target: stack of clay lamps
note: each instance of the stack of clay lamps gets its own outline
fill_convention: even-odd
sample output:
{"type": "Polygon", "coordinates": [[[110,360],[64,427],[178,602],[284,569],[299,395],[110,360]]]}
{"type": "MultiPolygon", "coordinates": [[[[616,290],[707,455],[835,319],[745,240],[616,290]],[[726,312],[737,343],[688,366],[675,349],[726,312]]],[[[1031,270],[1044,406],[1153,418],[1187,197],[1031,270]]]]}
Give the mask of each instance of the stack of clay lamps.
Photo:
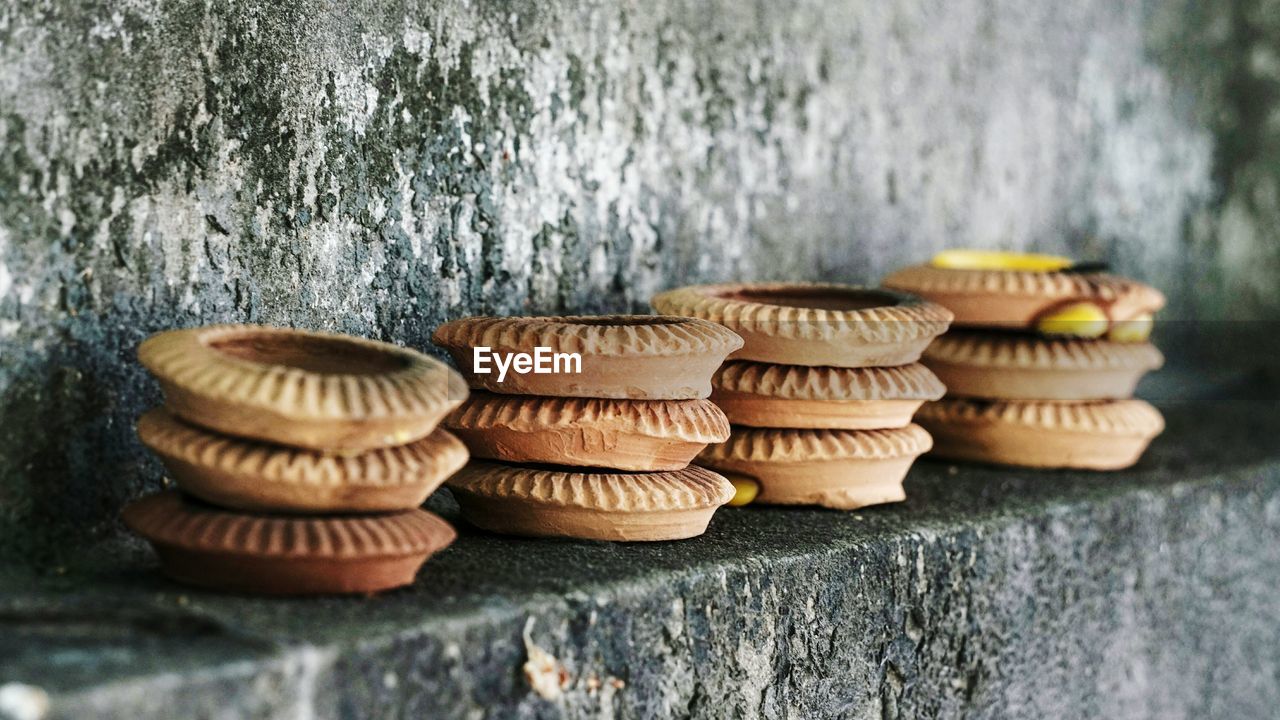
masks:
{"type": "Polygon", "coordinates": [[[697,462],[725,473],[739,490],[734,503],[799,504],[848,509],[904,500],[903,480],[914,459],[931,447],[930,436],[910,419],[924,401],[942,397],[945,388],[918,360],[923,349],[948,327],[952,314],[941,307],[901,293],[839,285],[780,283],[691,286],[659,294],[652,302],[657,312],[701,318],[723,324],[744,338],[745,345],[716,373],[712,398],[725,412],[734,426],[729,441],[706,449],[697,462]]]}
{"type": "Polygon", "coordinates": [[[453,542],[455,531],[441,519],[418,508],[428,495],[467,461],[465,445],[436,425],[467,396],[462,377],[440,362],[399,346],[333,334],[243,325],[224,325],[159,333],[145,341],[138,350],[141,362],[161,381],[166,404],[145,414],[137,424],[139,436],[162,460],[177,487],[134,502],[123,510],[125,524],[154,545],[164,573],[179,581],[203,587],[258,594],[370,593],[409,584],[427,557],[453,542]]]}
{"type": "Polygon", "coordinates": [[[528,536],[555,536],[596,540],[639,541],[683,539],[703,534],[714,511],[733,497],[733,486],[720,475],[688,464],[704,446],[728,437],[728,420],[707,398],[714,369],[743,341],[723,327],[691,319],[642,316],[519,318],[474,317],[447,323],[437,330],[432,340],[450,353],[475,391],[467,402],[446,420],[446,426],[459,435],[477,458],[447,483],[468,521],[489,531],[528,536]],[[482,347],[496,355],[532,354],[539,346],[552,353],[577,353],[581,367],[561,366],[581,372],[509,373],[500,382],[496,372],[476,372],[473,349],[482,347]]]}
{"type": "Polygon", "coordinates": [[[906,268],[885,278],[885,285],[917,293],[952,310],[961,329],[945,335],[926,350],[923,360],[948,386],[948,398],[925,405],[916,419],[935,436],[934,455],[946,458],[1020,466],[1107,470],[1132,466],[1165,424],[1157,409],[1131,396],[1142,375],[1161,366],[1164,357],[1148,340],[1155,312],[1165,305],[1161,292],[1142,283],[1110,275],[1056,256],[960,250],[941,253],[929,264],[906,268]]]}

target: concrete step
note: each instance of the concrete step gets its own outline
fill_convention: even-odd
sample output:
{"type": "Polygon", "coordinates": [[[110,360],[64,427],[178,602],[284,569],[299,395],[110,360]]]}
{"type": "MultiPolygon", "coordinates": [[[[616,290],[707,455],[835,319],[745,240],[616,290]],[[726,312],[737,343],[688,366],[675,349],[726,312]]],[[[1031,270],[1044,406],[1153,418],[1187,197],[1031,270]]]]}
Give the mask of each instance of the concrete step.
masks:
{"type": "MultiPolygon", "coordinates": [[[[48,718],[279,717],[583,718],[856,717],[1266,717],[1280,701],[1280,593],[1280,432],[1275,375],[1259,368],[1212,371],[1172,368],[1147,389],[1167,415],[1168,428],[1137,467],[1119,473],[1041,472],[920,462],[908,479],[908,502],[856,512],[751,507],[718,512],[706,536],[683,542],[631,545],[504,538],[465,529],[456,545],[429,562],[412,588],[369,599],[261,600],[192,591],[160,579],[147,552],[102,553],[60,576],[11,569],[0,586],[0,673],[10,697],[48,703],[48,718]]],[[[451,501],[441,493],[431,505],[456,519],[451,501]]]]}

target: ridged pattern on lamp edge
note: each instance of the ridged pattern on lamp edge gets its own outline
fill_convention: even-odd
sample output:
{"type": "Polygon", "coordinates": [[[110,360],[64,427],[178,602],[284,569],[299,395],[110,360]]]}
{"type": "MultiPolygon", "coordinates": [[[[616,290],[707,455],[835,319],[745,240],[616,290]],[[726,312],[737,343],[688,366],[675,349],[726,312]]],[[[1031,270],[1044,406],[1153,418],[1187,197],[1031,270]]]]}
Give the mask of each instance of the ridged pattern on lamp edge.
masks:
{"type": "Polygon", "coordinates": [[[139,360],[157,377],[197,395],[231,401],[258,408],[267,408],[288,416],[313,419],[368,420],[418,416],[444,412],[458,404],[465,395],[466,382],[457,373],[440,362],[415,351],[390,344],[336,334],[247,325],[220,325],[158,333],[144,341],[138,349],[139,360]],[[344,343],[396,357],[406,364],[403,369],[377,374],[330,374],[250,361],[217,351],[210,344],[235,338],[267,337],[291,335],[334,343],[344,343]]]}
{"type": "Polygon", "coordinates": [[[162,456],[175,458],[193,465],[256,478],[262,482],[311,485],[387,487],[417,482],[450,474],[465,464],[469,454],[461,441],[446,431],[438,429],[423,439],[403,446],[375,449],[347,457],[233,438],[188,425],[161,407],[142,415],[137,424],[137,431],[142,442],[162,456]]]}
{"type": "Polygon", "coordinates": [[[285,517],[224,511],[185,499],[175,490],[151,495],[129,504],[121,513],[126,525],[149,541],[202,552],[255,556],[265,558],[332,559],[350,560],[364,558],[405,556],[434,551],[448,545],[456,536],[455,531],[442,519],[419,509],[375,515],[328,517],[285,517]]]}
{"type": "Polygon", "coordinates": [[[728,420],[719,408],[708,400],[621,400],[502,395],[477,391],[444,421],[449,428],[482,430],[499,427],[522,432],[608,424],[627,426],[629,432],[652,437],[677,439],[698,443],[719,442],[728,437],[730,430],[728,420]]]}
{"type": "Polygon", "coordinates": [[[952,331],[938,338],[924,352],[923,359],[960,365],[1000,368],[1101,370],[1106,369],[1157,369],[1164,363],[1163,355],[1153,344],[1142,342],[1134,343],[1112,342],[1103,340],[1042,338],[1022,335],[965,331],[952,331]]]}
{"type": "Polygon", "coordinates": [[[741,338],[722,326],[689,318],[635,315],[607,316],[519,317],[471,317],[445,323],[435,331],[431,340],[437,345],[454,350],[482,346],[496,348],[520,348],[529,353],[541,345],[557,352],[575,352],[588,355],[672,357],[706,353],[726,355],[743,346],[741,338]]]}
{"type": "Polygon", "coordinates": [[[721,367],[712,380],[713,387],[722,390],[788,399],[826,401],[923,400],[940,399],[945,393],[945,387],[931,371],[919,363],[896,367],[844,368],[795,366],[732,360],[721,367]]]}
{"type": "Polygon", "coordinates": [[[988,402],[946,398],[940,401],[925,404],[917,414],[917,420],[927,423],[972,423],[977,422],[1014,424],[1049,430],[1146,436],[1158,434],[1164,427],[1164,421],[1159,411],[1144,401],[1135,399],[1111,401],[1071,403],[1022,401],[1018,402],[988,402]]]}
{"type": "Polygon", "coordinates": [[[1010,334],[952,331],[938,338],[924,352],[924,360],[968,366],[1002,368],[1084,370],[1117,369],[1149,370],[1159,368],[1164,362],[1163,354],[1153,345],[1145,342],[1128,343],[1081,339],[1052,339],[1010,334]]]}
{"type": "Polygon", "coordinates": [[[798,339],[829,339],[845,336],[874,344],[888,344],[935,336],[945,331],[954,317],[950,311],[939,305],[893,291],[831,284],[805,283],[759,283],[692,286],[664,292],[654,297],[651,304],[659,312],[705,319],[733,328],[738,327],[774,337],[798,339]],[[861,292],[902,296],[899,304],[844,311],[819,308],[801,308],[737,299],[732,296],[740,292],[763,293],[811,292],[829,291],[836,295],[861,292]]]}
{"type": "Polygon", "coordinates": [[[932,437],[919,425],[911,424],[901,428],[869,430],[779,429],[735,427],[728,442],[707,447],[699,456],[699,460],[714,464],[718,460],[730,460],[760,462],[796,462],[850,459],[885,459],[918,455],[932,448],[932,437]]]}
{"type": "Polygon", "coordinates": [[[883,285],[909,292],[919,293],[984,294],[1045,297],[1049,299],[1070,298],[1093,299],[1109,303],[1125,297],[1152,312],[1159,310],[1166,302],[1160,290],[1140,282],[1103,273],[1042,272],[1003,270],[971,270],[939,268],[928,265],[915,265],[894,272],[883,280],[883,285]]]}
{"type": "Polygon", "coordinates": [[[675,511],[721,506],[734,496],[733,486],[724,477],[703,468],[692,466],[676,471],[641,473],[576,472],[517,466],[493,462],[473,461],[446,482],[446,486],[489,498],[518,500],[538,504],[613,512],[675,511]]]}

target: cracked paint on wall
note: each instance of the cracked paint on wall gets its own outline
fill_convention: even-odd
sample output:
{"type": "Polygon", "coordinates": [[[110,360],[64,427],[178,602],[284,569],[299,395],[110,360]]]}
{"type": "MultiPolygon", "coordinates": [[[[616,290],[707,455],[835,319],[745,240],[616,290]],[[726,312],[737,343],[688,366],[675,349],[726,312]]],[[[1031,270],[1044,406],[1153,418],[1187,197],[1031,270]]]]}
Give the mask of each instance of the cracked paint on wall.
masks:
{"type": "MultiPolygon", "coordinates": [[[[139,340],[159,329],[218,321],[247,321],[339,330],[423,347],[436,324],[464,314],[642,310],[652,293],[678,283],[731,278],[821,278],[865,282],[947,245],[1034,247],[1109,259],[1120,269],[1165,285],[1175,316],[1212,314],[1188,271],[1187,223],[1213,217],[1215,137],[1150,44],[1151,8],[1103,3],[927,2],[762,4],[561,0],[543,3],[446,0],[369,3],[357,15],[340,4],[308,0],[275,3],[132,0],[94,9],[59,0],[21,0],[0,10],[0,392],[0,543],[6,556],[60,557],[84,542],[119,536],[115,515],[122,501],[158,484],[159,468],[132,437],[131,423],[160,397],[132,357],[139,340]]],[[[1214,282],[1226,289],[1236,276],[1228,268],[1214,282]]]]}

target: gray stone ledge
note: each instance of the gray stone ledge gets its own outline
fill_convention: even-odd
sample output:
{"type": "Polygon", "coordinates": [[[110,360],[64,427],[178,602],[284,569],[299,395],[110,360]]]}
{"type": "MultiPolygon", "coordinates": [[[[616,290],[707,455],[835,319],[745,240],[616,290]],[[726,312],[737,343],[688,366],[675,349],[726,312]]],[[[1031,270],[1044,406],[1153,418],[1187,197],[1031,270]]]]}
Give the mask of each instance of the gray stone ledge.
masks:
{"type": "MultiPolygon", "coordinates": [[[[703,539],[638,545],[509,539],[465,530],[458,544],[427,564],[415,587],[372,599],[266,600],[189,591],[157,577],[148,554],[135,546],[106,548],[60,575],[10,569],[0,587],[0,680],[26,683],[49,696],[51,718],[278,717],[586,718],[915,717],[1265,717],[1280,703],[1280,462],[1275,372],[1256,368],[1249,372],[1165,372],[1144,388],[1166,412],[1169,426],[1137,468],[1119,473],[1029,472],[922,462],[911,473],[907,503],[853,513],[767,508],[721,511],[703,539]],[[534,693],[522,673],[527,637],[563,668],[564,692],[552,700],[534,693]]],[[[450,513],[447,497],[432,503],[450,513]]]]}

